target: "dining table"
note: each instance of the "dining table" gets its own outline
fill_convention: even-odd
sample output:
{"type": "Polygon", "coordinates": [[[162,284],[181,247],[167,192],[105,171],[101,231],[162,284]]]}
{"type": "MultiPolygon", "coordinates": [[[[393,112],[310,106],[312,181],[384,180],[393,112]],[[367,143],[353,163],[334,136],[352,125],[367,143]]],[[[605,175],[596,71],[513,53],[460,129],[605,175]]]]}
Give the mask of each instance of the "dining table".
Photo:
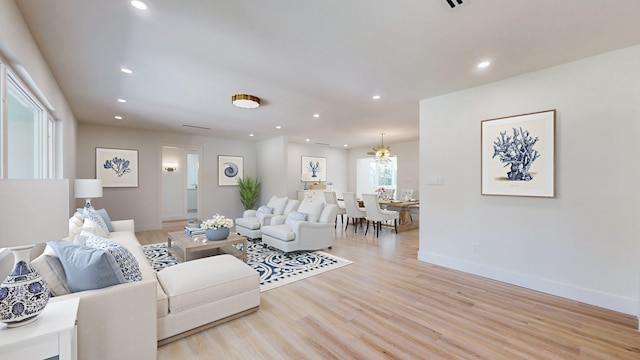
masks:
{"type": "MultiPolygon", "coordinates": [[[[384,200],[380,199],[379,204],[383,207],[390,207],[399,208],[399,223],[397,227],[398,232],[410,230],[418,228],[418,222],[413,222],[411,214],[409,207],[419,205],[419,200],[415,199],[405,200],[384,200]]],[[[359,207],[364,207],[364,203],[362,199],[357,199],[359,207]]]]}

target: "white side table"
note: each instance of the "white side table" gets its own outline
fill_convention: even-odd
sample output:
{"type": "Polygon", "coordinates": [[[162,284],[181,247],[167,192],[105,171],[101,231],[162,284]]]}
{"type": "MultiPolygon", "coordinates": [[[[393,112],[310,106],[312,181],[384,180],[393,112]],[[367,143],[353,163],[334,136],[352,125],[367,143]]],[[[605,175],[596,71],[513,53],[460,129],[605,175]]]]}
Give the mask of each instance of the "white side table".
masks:
{"type": "Polygon", "coordinates": [[[79,298],[74,298],[62,301],[49,303],[33,323],[13,328],[7,328],[6,324],[0,324],[0,353],[3,359],[45,359],[58,355],[60,360],[77,360],[77,329],[76,322],[79,298]]]}

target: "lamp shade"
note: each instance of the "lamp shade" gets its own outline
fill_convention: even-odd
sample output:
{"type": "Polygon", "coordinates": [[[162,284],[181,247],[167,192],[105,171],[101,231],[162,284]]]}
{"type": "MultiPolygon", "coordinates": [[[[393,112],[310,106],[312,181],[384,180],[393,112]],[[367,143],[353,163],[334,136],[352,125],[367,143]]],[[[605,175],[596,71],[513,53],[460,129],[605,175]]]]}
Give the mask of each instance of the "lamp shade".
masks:
{"type": "Polygon", "coordinates": [[[0,248],[39,244],[44,242],[65,238],[69,233],[68,227],[69,207],[69,183],[67,179],[30,180],[6,179],[0,181],[0,248]]]}
{"type": "Polygon", "coordinates": [[[86,199],[99,198],[103,196],[103,190],[102,179],[74,179],[74,197],[86,199]]]}

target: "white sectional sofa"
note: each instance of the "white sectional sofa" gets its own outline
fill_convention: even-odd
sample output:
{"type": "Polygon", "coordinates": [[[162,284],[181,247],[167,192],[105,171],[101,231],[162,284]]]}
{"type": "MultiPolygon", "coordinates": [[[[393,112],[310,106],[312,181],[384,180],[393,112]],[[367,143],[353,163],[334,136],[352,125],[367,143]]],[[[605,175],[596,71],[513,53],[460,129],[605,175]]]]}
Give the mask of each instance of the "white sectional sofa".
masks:
{"type": "MultiPolygon", "coordinates": [[[[50,302],[62,301],[74,297],[80,298],[78,314],[78,359],[156,359],[158,345],[165,343],[248,313],[258,310],[260,301],[259,276],[257,272],[240,260],[230,255],[220,255],[191,261],[173,266],[156,273],[144,255],[142,247],[135,236],[134,220],[112,221],[114,231],[110,233],[109,239],[125,247],[137,260],[142,277],[141,281],[115,285],[100,289],[84,291],[51,297],[50,302]]],[[[70,220],[70,240],[82,225],[77,213],[70,220]]],[[[41,256],[31,262],[41,272],[36,265],[47,255],[55,254],[48,246],[41,256]]]]}

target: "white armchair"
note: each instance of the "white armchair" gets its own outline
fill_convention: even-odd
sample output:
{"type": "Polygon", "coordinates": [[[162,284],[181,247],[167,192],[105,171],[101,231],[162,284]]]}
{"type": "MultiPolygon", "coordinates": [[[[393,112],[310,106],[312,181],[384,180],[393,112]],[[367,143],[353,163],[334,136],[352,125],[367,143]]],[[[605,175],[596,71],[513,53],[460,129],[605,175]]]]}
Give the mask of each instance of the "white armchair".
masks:
{"type": "Polygon", "coordinates": [[[287,197],[279,198],[273,196],[265,206],[271,209],[271,212],[260,212],[256,210],[244,210],[242,218],[237,218],[235,221],[237,233],[250,239],[260,239],[262,236],[261,228],[266,225],[270,225],[275,216],[287,215],[298,207],[300,202],[297,200],[288,199],[287,197]]]}
{"type": "Polygon", "coordinates": [[[325,204],[322,202],[311,202],[303,201],[300,205],[295,213],[293,212],[286,216],[275,216],[272,221],[272,225],[262,226],[262,242],[266,244],[286,252],[305,250],[317,250],[325,248],[331,248],[335,229],[333,223],[337,213],[337,205],[333,204],[325,204]],[[301,214],[306,214],[307,220],[294,220],[293,218],[301,214]]]}

